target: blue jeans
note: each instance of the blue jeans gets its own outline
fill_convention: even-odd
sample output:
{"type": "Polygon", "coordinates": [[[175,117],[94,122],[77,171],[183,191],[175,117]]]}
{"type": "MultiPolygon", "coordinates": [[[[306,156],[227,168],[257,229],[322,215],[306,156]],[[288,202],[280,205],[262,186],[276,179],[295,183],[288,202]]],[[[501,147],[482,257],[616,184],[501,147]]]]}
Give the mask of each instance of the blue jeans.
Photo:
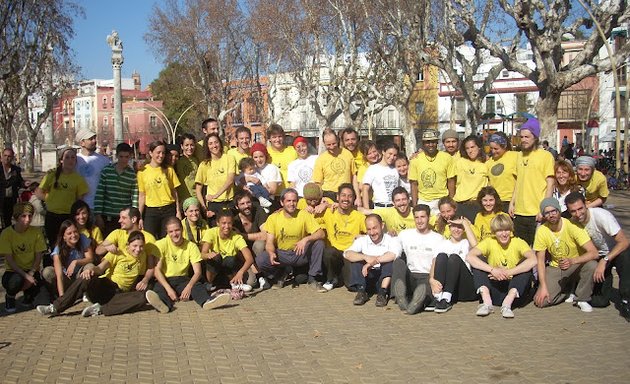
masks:
{"type": "Polygon", "coordinates": [[[369,285],[370,290],[374,286],[378,294],[386,294],[389,287],[383,288],[382,285],[383,278],[384,279],[392,276],[393,266],[393,262],[381,263],[380,268],[371,268],[368,272],[368,276],[363,276],[362,270],[365,263],[364,261],[350,263],[351,273],[349,286],[357,291],[366,291],[369,285]]]}

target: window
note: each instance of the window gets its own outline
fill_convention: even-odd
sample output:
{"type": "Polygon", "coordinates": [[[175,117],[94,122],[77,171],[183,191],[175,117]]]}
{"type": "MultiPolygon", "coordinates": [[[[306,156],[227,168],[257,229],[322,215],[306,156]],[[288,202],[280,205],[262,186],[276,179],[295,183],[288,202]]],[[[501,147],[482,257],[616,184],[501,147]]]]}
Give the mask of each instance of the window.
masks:
{"type": "Polygon", "coordinates": [[[256,143],[261,142],[262,138],[262,134],[259,132],[255,132],[254,135],[254,142],[256,143]]]}
{"type": "Polygon", "coordinates": [[[128,131],[129,131],[129,118],[130,117],[126,116],[124,118],[124,129],[128,131]]]}
{"type": "Polygon", "coordinates": [[[486,104],[485,113],[489,115],[490,114],[494,115],[496,111],[495,106],[495,97],[493,96],[489,96],[487,97],[486,98],[486,104]]]}
{"type": "Polygon", "coordinates": [[[395,112],[393,109],[389,109],[387,112],[387,128],[394,128],[396,127],[395,116],[395,112]]]}
{"type": "Polygon", "coordinates": [[[424,81],[424,70],[422,70],[417,74],[417,79],[415,80],[419,82],[424,81]]]}
{"type": "Polygon", "coordinates": [[[509,76],[509,72],[508,70],[504,70],[501,72],[501,76],[504,78],[508,78],[509,76]]]}
{"type": "Polygon", "coordinates": [[[102,108],[105,108],[103,109],[107,108],[107,98],[105,97],[103,97],[102,102],[103,100],[102,108]]]}
{"type": "MultiPolygon", "coordinates": [[[[619,115],[623,118],[626,117],[627,111],[626,91],[620,91],[620,110],[621,114],[619,115]]],[[[616,106],[615,95],[615,91],[614,93],[613,91],[612,96],[613,105],[615,105],[615,119],[618,115],[616,106]]]]}
{"type": "Polygon", "coordinates": [[[108,117],[104,117],[103,120],[103,128],[106,129],[109,127],[109,122],[108,117]]]}
{"type": "Polygon", "coordinates": [[[152,128],[156,128],[157,126],[157,117],[155,115],[151,115],[150,118],[150,127],[152,128]]]}
{"type": "Polygon", "coordinates": [[[455,119],[459,121],[464,121],[466,118],[466,104],[464,99],[460,99],[455,99],[455,119]]]}
{"type": "Polygon", "coordinates": [[[112,96],[111,99],[111,103],[112,107],[115,107],[114,100],[114,96],[112,96]]]}
{"type": "Polygon", "coordinates": [[[520,94],[516,94],[516,112],[522,112],[520,113],[528,112],[528,98],[526,93],[522,93],[520,94]]]}
{"type": "Polygon", "coordinates": [[[418,115],[422,115],[424,112],[424,103],[422,102],[416,102],[415,105],[415,114],[418,115]]]}

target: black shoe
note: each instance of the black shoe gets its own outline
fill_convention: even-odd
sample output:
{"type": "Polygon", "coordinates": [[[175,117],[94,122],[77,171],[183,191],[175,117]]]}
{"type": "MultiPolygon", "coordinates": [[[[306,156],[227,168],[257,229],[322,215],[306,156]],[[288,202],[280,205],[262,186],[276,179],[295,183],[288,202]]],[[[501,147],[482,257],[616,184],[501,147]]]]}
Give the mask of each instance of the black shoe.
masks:
{"type": "Polygon", "coordinates": [[[437,304],[436,300],[431,294],[431,299],[430,301],[424,309],[424,311],[428,312],[432,312],[435,311],[435,308],[437,304]]]}
{"type": "Polygon", "coordinates": [[[434,311],[437,313],[444,313],[448,311],[452,308],[452,304],[451,303],[446,301],[446,299],[441,299],[435,306],[435,307],[434,311]]]}
{"type": "Polygon", "coordinates": [[[386,307],[388,303],[388,298],[387,294],[378,294],[375,303],[376,307],[386,307]]]}
{"type": "Polygon", "coordinates": [[[364,305],[369,299],[369,298],[368,294],[364,291],[359,291],[355,297],[353,303],[355,305],[364,305]]]}
{"type": "Polygon", "coordinates": [[[625,303],[621,302],[618,306],[619,314],[629,322],[630,322],[630,303],[625,303]]]}
{"type": "Polygon", "coordinates": [[[29,294],[24,294],[22,302],[22,305],[26,307],[32,308],[35,298],[33,295],[29,294]]]}
{"type": "Polygon", "coordinates": [[[399,307],[402,311],[406,311],[408,306],[408,300],[406,296],[406,288],[402,280],[396,280],[393,287],[393,292],[395,296],[395,299],[399,307]]]}
{"type": "Polygon", "coordinates": [[[5,295],[5,311],[8,313],[15,313],[16,311],[16,301],[15,297],[10,297],[7,295],[5,295]]]}

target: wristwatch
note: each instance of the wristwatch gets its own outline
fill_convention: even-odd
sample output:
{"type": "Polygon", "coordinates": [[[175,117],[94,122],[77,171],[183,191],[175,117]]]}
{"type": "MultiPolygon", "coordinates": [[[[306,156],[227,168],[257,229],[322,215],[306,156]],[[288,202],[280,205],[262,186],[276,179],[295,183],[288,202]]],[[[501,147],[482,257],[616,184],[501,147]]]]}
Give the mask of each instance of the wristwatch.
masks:
{"type": "Polygon", "coordinates": [[[609,258],[610,257],[606,256],[602,258],[604,259],[603,260],[607,263],[609,262],[609,258]]]}

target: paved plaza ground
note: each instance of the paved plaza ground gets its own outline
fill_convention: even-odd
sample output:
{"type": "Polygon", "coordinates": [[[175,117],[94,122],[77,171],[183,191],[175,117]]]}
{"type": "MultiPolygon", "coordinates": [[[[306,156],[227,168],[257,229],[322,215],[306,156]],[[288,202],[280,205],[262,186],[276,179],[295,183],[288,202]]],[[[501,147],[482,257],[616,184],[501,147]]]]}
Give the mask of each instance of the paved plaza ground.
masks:
{"type": "MultiPolygon", "coordinates": [[[[178,304],[175,312],[165,315],[150,311],[113,317],[82,318],[79,314],[85,304],[79,304],[61,317],[46,318],[31,310],[0,316],[0,382],[101,383],[405,383],[479,383],[502,382],[525,383],[627,383],[630,379],[630,326],[612,306],[586,314],[568,304],[540,310],[531,304],[515,311],[516,319],[506,320],[497,312],[485,318],[475,317],[476,303],[460,303],[446,314],[424,313],[413,316],[403,315],[392,301],[385,309],[374,307],[374,298],[361,308],[352,305],[353,294],[341,288],[326,294],[318,294],[304,287],[279,289],[269,290],[236,303],[231,307],[205,312],[192,302],[178,304]]],[[[615,192],[609,203],[626,231],[630,231],[630,192],[615,192]]]]}

